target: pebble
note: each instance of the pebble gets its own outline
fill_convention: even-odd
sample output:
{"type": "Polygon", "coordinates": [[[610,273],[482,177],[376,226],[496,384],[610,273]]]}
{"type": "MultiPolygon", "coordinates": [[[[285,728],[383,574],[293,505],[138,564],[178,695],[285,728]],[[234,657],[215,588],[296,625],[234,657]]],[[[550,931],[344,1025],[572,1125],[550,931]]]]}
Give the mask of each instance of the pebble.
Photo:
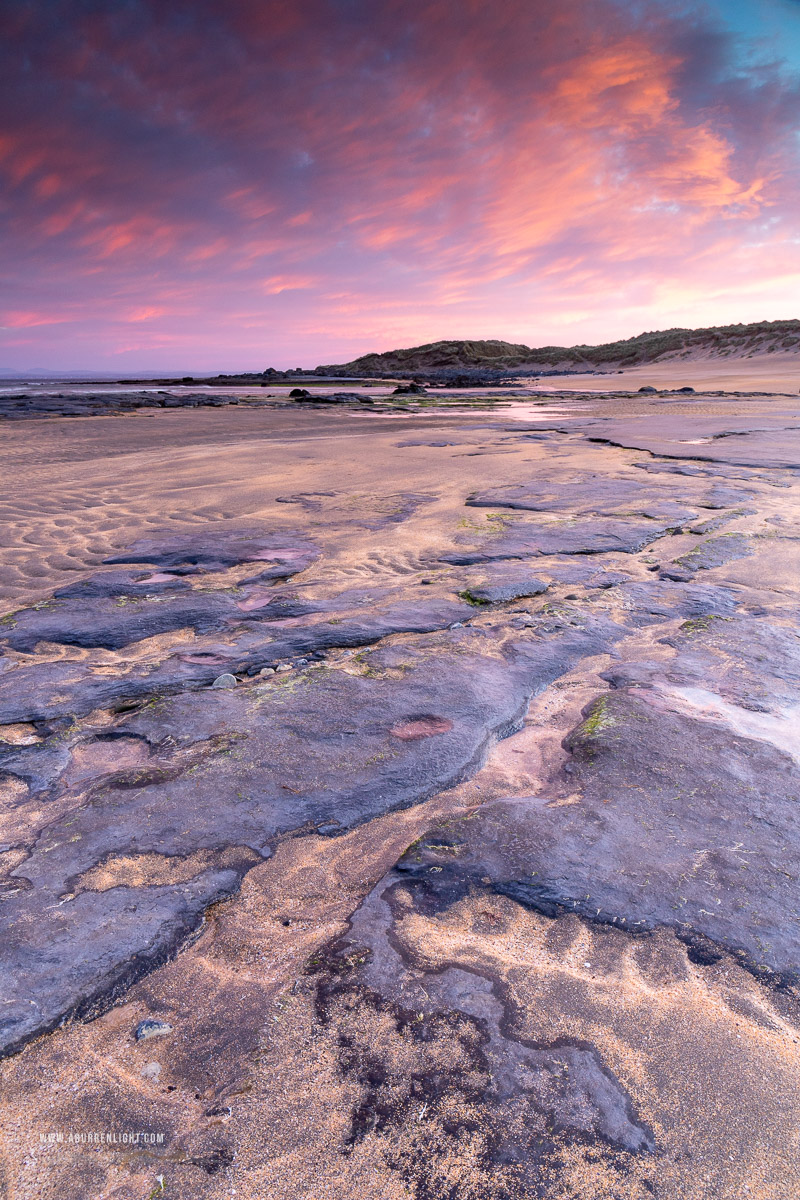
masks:
{"type": "Polygon", "coordinates": [[[166,1036],[172,1032],[172,1026],[166,1022],[156,1019],[145,1019],[138,1024],[135,1031],[135,1040],[140,1041],[147,1040],[153,1037],[166,1036]]]}
{"type": "Polygon", "coordinates": [[[237,686],[237,681],[235,676],[229,673],[224,673],[215,679],[211,685],[214,688],[232,688],[237,686]]]}
{"type": "Polygon", "coordinates": [[[673,565],[669,565],[661,568],[659,574],[659,578],[677,582],[690,582],[693,578],[693,573],[685,568],[673,565]]]}

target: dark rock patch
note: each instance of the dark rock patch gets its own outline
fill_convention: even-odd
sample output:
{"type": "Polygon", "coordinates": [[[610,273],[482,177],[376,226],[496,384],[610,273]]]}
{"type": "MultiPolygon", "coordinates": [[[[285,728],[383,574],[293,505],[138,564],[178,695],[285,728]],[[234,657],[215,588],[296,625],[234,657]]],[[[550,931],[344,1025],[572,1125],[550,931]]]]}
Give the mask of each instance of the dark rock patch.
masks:
{"type": "Polygon", "coordinates": [[[606,570],[593,575],[586,581],[589,588],[593,589],[608,590],[630,580],[630,575],[622,572],[606,570]]]}
{"type": "Polygon", "coordinates": [[[449,447],[466,444],[462,441],[437,439],[436,440],[417,438],[395,443],[395,448],[405,448],[423,446],[438,448],[449,447]]]}
{"type": "MultiPolygon", "coordinates": [[[[167,695],[186,689],[206,687],[226,668],[232,674],[254,674],[266,667],[279,667],[288,660],[315,655],[330,649],[367,646],[396,633],[428,633],[470,619],[476,610],[466,604],[432,599],[426,602],[391,605],[359,614],[300,622],[285,630],[271,626],[263,609],[258,617],[262,628],[244,629],[222,644],[189,643],[184,647],[177,646],[157,663],[121,667],[117,674],[100,673],[83,663],[46,662],[16,667],[0,674],[0,722],[69,720],[72,716],[83,716],[98,708],[112,708],[147,700],[154,695],[167,695]]],[[[243,622],[248,615],[237,611],[243,622]]]]}
{"type": "Polygon", "coordinates": [[[327,522],[336,526],[349,525],[376,530],[403,522],[413,515],[421,506],[432,502],[436,498],[428,493],[403,492],[361,497],[357,505],[348,494],[326,493],[302,493],[277,497],[277,502],[284,504],[297,504],[307,511],[326,515],[327,522]]]}
{"type": "Polygon", "coordinates": [[[751,539],[744,534],[730,533],[703,541],[691,551],[677,560],[678,565],[692,572],[721,566],[727,563],[750,555],[753,551],[751,539]]]}
{"type": "Polygon", "coordinates": [[[428,395],[424,386],[415,382],[406,384],[402,384],[393,389],[393,395],[428,395]]]}
{"type": "Polygon", "coordinates": [[[370,405],[375,404],[375,398],[364,394],[348,392],[328,393],[316,392],[312,393],[307,392],[302,396],[294,396],[295,402],[307,404],[322,404],[351,405],[355,404],[370,405]]]}
{"type": "MultiPolygon", "coordinates": [[[[563,623],[549,633],[526,631],[507,643],[489,643],[466,627],[371,652],[363,664],[364,675],[322,668],[253,686],[182,693],[116,721],[115,735],[143,739],[151,749],[144,773],[139,766],[128,776],[85,778],[80,786],[88,801],[78,800],[33,843],[18,875],[30,885],[7,899],[7,918],[19,932],[3,959],[4,993],[19,1000],[4,1010],[3,1044],[10,1049],[69,1014],[90,1011],[175,950],[198,923],[207,904],[234,891],[245,868],[201,873],[191,885],[137,889],[118,887],[97,896],[86,892],[61,904],[76,878],[111,855],[140,854],[182,855],[232,846],[259,848],[294,830],[334,822],[344,830],[394,808],[415,804],[473,772],[493,740],[515,729],[529,697],[584,656],[610,644],[621,631],[609,622],[596,621],[579,628],[563,623]]],[[[40,801],[58,793],[67,743],[61,740],[47,770],[39,769],[40,801]]],[[[5,765],[16,777],[33,779],[30,754],[38,747],[20,747],[5,765]]]]}
{"type": "Polygon", "coordinates": [[[704,536],[714,532],[723,527],[731,521],[745,516],[754,515],[757,510],[753,508],[743,508],[730,511],[708,519],[690,527],[688,532],[704,536]]]}
{"type": "Polygon", "coordinates": [[[62,587],[54,592],[55,599],[81,599],[114,598],[124,596],[142,597],[186,591],[192,586],[187,580],[165,572],[144,572],[140,570],[109,572],[93,576],[62,587]]]}
{"type": "Polygon", "coordinates": [[[668,532],[668,526],[645,520],[584,519],[571,522],[543,524],[516,522],[487,537],[480,546],[470,550],[446,552],[439,561],[460,565],[554,554],[574,554],[587,555],[611,552],[636,553],[668,532]]]}
{"type": "MultiPolygon", "coordinates": [[[[39,391],[0,397],[0,420],[40,419],[44,418],[123,415],[138,409],[218,407],[243,403],[238,396],[206,392],[166,392],[162,391],[61,393],[39,391]]],[[[269,402],[248,399],[245,403],[250,407],[263,407],[269,402]]]]}
{"type": "Polygon", "coordinates": [[[689,582],[693,577],[693,572],[687,568],[679,566],[675,564],[668,564],[660,568],[659,574],[659,578],[677,582],[689,582]]]}
{"type": "Polygon", "coordinates": [[[143,1020],[137,1025],[134,1036],[136,1041],[143,1041],[155,1037],[168,1036],[172,1031],[172,1026],[167,1022],[157,1019],[149,1018],[143,1020]]]}
{"type": "MultiPolygon", "coordinates": [[[[9,1001],[0,1020],[0,1054],[12,1053],[35,1035],[55,1028],[67,1018],[88,1019],[107,1009],[135,981],[167,961],[200,924],[206,907],[234,892],[240,879],[234,871],[208,871],[177,887],[117,888],[101,893],[84,892],[56,911],[65,912],[65,921],[41,920],[35,915],[40,905],[29,906],[35,893],[28,891],[11,898],[0,966],[4,994],[9,1001]]],[[[39,893],[39,903],[58,904],[58,896],[44,885],[39,893]]]]}
{"type": "MultiPolygon", "coordinates": [[[[557,1173],[562,1154],[572,1145],[591,1146],[604,1157],[609,1170],[623,1180],[633,1159],[656,1150],[655,1136],[637,1115],[630,1096],[593,1045],[566,1038],[538,1042],[521,1035],[515,1007],[504,987],[481,970],[452,963],[436,971],[411,951],[393,923],[410,908],[428,918],[437,911],[434,876],[409,875],[401,864],[383,880],[352,917],[349,935],[325,948],[308,967],[314,987],[316,1020],[337,1040],[341,1075],[356,1088],[347,1147],[367,1137],[410,1137],[418,1150],[392,1164],[417,1197],[449,1194],[446,1162],[459,1160],[464,1140],[480,1138],[481,1152],[470,1169],[470,1185],[489,1200],[536,1193],[557,1173]],[[430,1189],[431,1171],[438,1182],[430,1189]]],[[[440,861],[451,860],[453,847],[445,843],[429,862],[435,872],[440,861]]]]}
{"type": "Polygon", "coordinates": [[[688,621],[675,632],[668,634],[662,641],[677,650],[677,657],[666,672],[671,683],[711,686],[716,693],[746,710],[783,715],[784,710],[800,702],[800,639],[792,625],[781,625],[763,619],[739,616],[736,620],[711,618],[688,621]]]}
{"type": "Polygon", "coordinates": [[[292,573],[302,569],[319,556],[319,550],[301,534],[265,534],[259,530],[243,531],[206,529],[197,533],[165,534],[137,540],[128,548],[104,560],[107,564],[145,563],[179,574],[219,571],[247,563],[272,564],[276,562],[294,566],[292,573]]]}
{"type": "Polygon", "coordinates": [[[752,491],[746,491],[742,489],[728,487],[715,483],[703,497],[697,500],[698,506],[713,509],[719,509],[735,507],[743,504],[752,499],[753,495],[752,491]]]}
{"type": "Polygon", "coordinates": [[[641,515],[654,519],[682,524],[695,518],[698,514],[682,503],[677,503],[671,491],[641,482],[637,479],[617,478],[604,474],[583,473],[569,478],[562,476],[540,477],[529,483],[499,487],[469,497],[466,502],[468,506],[484,508],[504,508],[546,512],[568,512],[578,515],[632,516],[641,515]]]}
{"type": "Polygon", "coordinates": [[[120,649],[134,642],[178,629],[190,627],[199,635],[218,630],[242,615],[231,597],[223,594],[191,593],[167,599],[138,596],[121,603],[102,599],[91,601],[55,601],[49,606],[17,611],[14,615],[14,623],[2,640],[14,650],[31,652],[38,642],[45,641],[92,648],[120,649]]]}
{"type": "Polygon", "coordinates": [[[548,584],[537,576],[524,576],[492,578],[476,583],[470,583],[466,589],[460,593],[461,597],[474,604],[487,604],[508,602],[518,599],[538,595],[548,590],[548,584]]]}
{"type": "Polygon", "coordinates": [[[743,466],[738,466],[717,462],[713,463],[663,460],[655,458],[650,460],[632,464],[633,467],[645,471],[650,474],[678,475],[696,478],[713,478],[740,479],[782,488],[791,487],[791,481],[786,479],[782,473],[743,466]]]}
{"type": "MultiPolygon", "coordinates": [[[[799,824],[800,770],[790,758],[767,743],[739,737],[723,727],[645,699],[647,692],[615,691],[594,701],[565,743],[570,752],[567,786],[578,802],[554,807],[541,797],[517,798],[485,806],[463,829],[458,859],[432,848],[417,850],[411,868],[448,905],[459,892],[483,879],[499,892],[552,918],[569,912],[634,933],[671,925],[683,940],[728,948],[768,981],[793,978],[800,970],[800,857],[799,824]]],[[[647,673],[619,678],[618,683],[647,689],[647,673]]]]}
{"type": "Polygon", "coordinates": [[[688,586],[680,582],[659,579],[645,582],[624,582],[615,589],[615,597],[630,607],[636,620],[637,616],[666,619],[677,616],[689,618],[713,615],[727,615],[734,612],[739,602],[739,594],[730,588],[695,584],[688,586]]]}
{"type": "Polygon", "coordinates": [[[306,493],[299,493],[294,495],[276,496],[276,502],[283,504],[296,504],[309,512],[317,512],[322,510],[325,500],[333,498],[338,494],[333,492],[310,492],[306,493]]]}

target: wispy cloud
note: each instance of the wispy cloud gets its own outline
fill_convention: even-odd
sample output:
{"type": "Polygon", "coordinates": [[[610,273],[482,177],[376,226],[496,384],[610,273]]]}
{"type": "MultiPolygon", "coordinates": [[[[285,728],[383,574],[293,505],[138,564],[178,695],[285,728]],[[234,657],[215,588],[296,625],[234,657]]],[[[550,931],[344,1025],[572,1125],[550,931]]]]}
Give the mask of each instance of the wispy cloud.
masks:
{"type": "Polygon", "coordinates": [[[800,270],[800,79],[796,64],[760,59],[757,45],[690,2],[672,17],[658,0],[458,0],[225,0],[127,0],[51,0],[46,25],[26,0],[11,0],[0,68],[6,122],[0,140],[4,294],[13,298],[0,348],[12,364],[13,331],[30,331],[15,357],[22,366],[32,344],[41,365],[99,365],[109,355],[141,367],[163,363],[252,367],[336,359],[395,342],[461,335],[505,336],[534,343],[618,336],[665,324],[792,315],[786,281],[800,270]]]}

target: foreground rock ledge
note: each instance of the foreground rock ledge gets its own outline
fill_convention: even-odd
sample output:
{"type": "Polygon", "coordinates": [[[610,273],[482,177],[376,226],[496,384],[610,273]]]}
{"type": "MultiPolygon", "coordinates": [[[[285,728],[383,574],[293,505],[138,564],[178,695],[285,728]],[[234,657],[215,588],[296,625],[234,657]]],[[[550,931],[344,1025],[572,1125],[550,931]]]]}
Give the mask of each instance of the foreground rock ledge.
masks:
{"type": "Polygon", "coordinates": [[[798,1122],[798,849],[800,654],[796,617],[800,557],[792,422],[701,418],[702,463],[663,409],[630,422],[576,419],[515,428],[436,416],[445,436],[408,437],[384,492],[353,506],[328,483],[302,493],[276,486],[272,522],[235,519],[149,533],[7,617],[0,630],[4,825],[2,853],[6,1170],[19,1196],[149,1195],[214,1196],[504,1197],[787,1197],[800,1189],[794,1139],[798,1122]],[[64,1145],[27,1154],[34,1111],[54,1129],[143,1127],[162,1136],[124,1149],[64,1145]],[[382,544],[410,545],[419,536],[425,554],[382,555],[382,544]],[[455,516],[443,504],[446,487],[461,495],[455,516]]]}

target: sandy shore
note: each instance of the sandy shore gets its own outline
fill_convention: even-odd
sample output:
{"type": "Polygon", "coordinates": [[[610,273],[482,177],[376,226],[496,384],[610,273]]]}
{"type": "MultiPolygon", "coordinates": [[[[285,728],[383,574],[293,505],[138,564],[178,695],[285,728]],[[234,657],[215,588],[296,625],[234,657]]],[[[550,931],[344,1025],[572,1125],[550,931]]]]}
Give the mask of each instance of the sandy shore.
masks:
{"type": "Polygon", "coordinates": [[[689,357],[629,368],[611,375],[576,375],[560,377],[557,381],[544,378],[536,385],[538,390],[547,390],[553,386],[581,391],[603,392],[611,388],[634,391],[643,386],[651,386],[661,389],[674,389],[689,385],[699,392],[706,391],[785,393],[791,395],[800,394],[800,355],[788,351],[742,359],[701,359],[689,357]]]}
{"type": "MultiPolygon", "coordinates": [[[[397,1198],[478,1200],[527,1196],[786,1200],[797,1193],[800,867],[796,823],[800,650],[795,633],[800,547],[800,420],[794,400],[589,395],[479,409],[392,414],[231,408],[16,422],[3,427],[1,732],[4,793],[0,857],[6,926],[1,1120],[3,1173],[14,1198],[397,1198]]],[[[663,367],[655,386],[731,386],[722,366],[663,367]]],[[[744,392],[791,378],[792,365],[736,379],[744,392]]]]}

